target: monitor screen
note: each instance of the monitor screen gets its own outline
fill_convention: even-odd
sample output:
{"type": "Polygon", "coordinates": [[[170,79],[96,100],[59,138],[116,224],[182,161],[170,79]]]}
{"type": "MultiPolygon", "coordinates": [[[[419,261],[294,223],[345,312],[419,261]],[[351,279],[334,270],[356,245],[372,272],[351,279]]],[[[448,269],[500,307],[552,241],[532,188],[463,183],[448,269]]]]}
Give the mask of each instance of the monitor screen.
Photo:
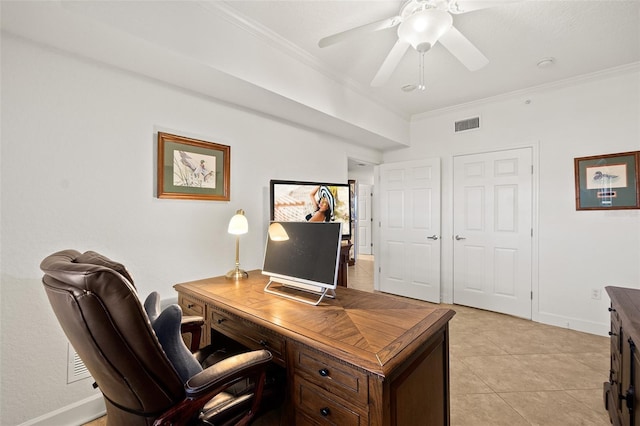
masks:
{"type": "Polygon", "coordinates": [[[337,278],[341,239],[341,224],[337,222],[272,222],[267,238],[263,268],[263,274],[271,276],[274,281],[289,283],[298,283],[327,288],[335,289],[337,278]],[[271,231],[278,229],[277,236],[271,231]],[[279,277],[285,281],[278,281],[279,277]]]}
{"type": "Polygon", "coordinates": [[[305,222],[309,221],[336,222],[342,223],[342,238],[346,240],[351,238],[351,200],[349,184],[276,180],[270,180],[270,217],[271,221],[292,222],[305,222]]]}

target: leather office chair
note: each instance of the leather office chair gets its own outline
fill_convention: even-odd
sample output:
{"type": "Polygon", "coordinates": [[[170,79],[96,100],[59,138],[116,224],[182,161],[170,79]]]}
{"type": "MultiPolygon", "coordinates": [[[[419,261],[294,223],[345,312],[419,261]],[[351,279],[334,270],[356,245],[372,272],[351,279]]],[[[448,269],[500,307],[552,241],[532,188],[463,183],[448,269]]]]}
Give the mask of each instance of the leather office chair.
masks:
{"type": "Polygon", "coordinates": [[[103,394],[107,410],[108,425],[215,425],[248,424],[259,409],[265,384],[265,370],[272,357],[267,350],[250,351],[227,357],[203,370],[180,337],[181,309],[176,305],[166,308],[152,324],[138,298],[131,278],[124,266],[94,252],[80,253],[74,250],[64,250],[45,257],[40,266],[44,274],[43,283],[52,308],[67,337],[91,374],[103,394]],[[247,377],[251,378],[251,386],[246,386],[247,377]],[[186,361],[184,365],[174,365],[186,361]],[[177,347],[164,347],[173,344],[177,347]]]}

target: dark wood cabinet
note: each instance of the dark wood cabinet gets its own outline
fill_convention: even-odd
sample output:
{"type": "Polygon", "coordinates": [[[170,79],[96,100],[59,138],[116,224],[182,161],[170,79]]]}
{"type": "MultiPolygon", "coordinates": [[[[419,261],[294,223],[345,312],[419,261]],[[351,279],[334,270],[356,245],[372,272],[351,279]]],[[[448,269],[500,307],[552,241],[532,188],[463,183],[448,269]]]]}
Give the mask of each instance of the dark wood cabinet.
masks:
{"type": "Polygon", "coordinates": [[[638,393],[638,386],[640,386],[640,359],[637,344],[640,344],[640,290],[620,287],[605,287],[610,297],[611,303],[609,310],[611,314],[611,328],[609,333],[611,337],[611,349],[609,381],[604,383],[604,402],[612,424],[624,426],[640,426],[640,416],[637,412],[640,408],[638,393]]]}

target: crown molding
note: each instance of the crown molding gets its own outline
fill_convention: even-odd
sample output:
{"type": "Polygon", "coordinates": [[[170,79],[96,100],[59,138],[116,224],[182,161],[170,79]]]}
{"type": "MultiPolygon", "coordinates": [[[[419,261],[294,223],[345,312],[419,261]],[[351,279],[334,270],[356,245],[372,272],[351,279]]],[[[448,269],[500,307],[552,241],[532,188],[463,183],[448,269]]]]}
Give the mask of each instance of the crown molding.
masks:
{"type": "Polygon", "coordinates": [[[636,72],[640,72],[640,61],[587,74],[584,74],[565,79],[510,92],[465,103],[417,114],[411,117],[412,122],[461,110],[471,108],[477,108],[492,103],[511,99],[551,90],[555,90],[612,77],[618,75],[630,74],[636,72]]]}

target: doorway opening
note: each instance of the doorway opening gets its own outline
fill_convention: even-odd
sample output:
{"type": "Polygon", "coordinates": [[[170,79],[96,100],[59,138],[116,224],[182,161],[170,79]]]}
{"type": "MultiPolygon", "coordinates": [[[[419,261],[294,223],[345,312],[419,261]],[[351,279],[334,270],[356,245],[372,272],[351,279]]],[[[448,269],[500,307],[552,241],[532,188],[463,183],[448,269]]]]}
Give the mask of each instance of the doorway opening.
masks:
{"type": "Polygon", "coordinates": [[[376,164],[358,159],[348,158],[348,177],[349,181],[352,185],[352,218],[354,219],[352,225],[352,258],[355,264],[361,258],[365,262],[371,262],[372,265],[374,259],[373,230],[373,214],[374,168],[376,164]]]}

